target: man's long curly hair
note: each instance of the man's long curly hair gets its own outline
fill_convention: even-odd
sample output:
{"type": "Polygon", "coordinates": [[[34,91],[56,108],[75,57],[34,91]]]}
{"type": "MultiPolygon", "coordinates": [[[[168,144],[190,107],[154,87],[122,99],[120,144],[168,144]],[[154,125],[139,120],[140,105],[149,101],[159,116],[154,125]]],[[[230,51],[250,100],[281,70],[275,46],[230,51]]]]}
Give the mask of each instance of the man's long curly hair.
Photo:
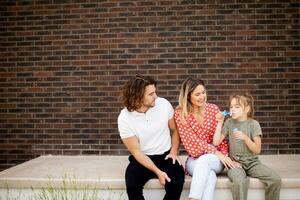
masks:
{"type": "Polygon", "coordinates": [[[126,83],[122,89],[122,99],[125,106],[130,112],[136,110],[142,106],[142,101],[145,91],[146,86],[151,85],[157,86],[156,85],[157,83],[152,77],[148,76],[144,76],[138,75],[131,79],[127,82],[126,83]]]}

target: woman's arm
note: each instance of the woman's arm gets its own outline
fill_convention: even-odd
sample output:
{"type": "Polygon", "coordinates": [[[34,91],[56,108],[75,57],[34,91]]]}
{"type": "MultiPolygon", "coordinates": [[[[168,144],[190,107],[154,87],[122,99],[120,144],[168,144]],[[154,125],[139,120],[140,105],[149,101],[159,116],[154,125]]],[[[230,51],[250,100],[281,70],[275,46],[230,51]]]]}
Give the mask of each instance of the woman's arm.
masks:
{"type": "Polygon", "coordinates": [[[216,147],[217,146],[224,140],[225,136],[221,134],[223,124],[224,120],[224,118],[221,112],[220,112],[216,114],[216,119],[218,123],[217,125],[213,139],[213,143],[216,147]]]}
{"type": "Polygon", "coordinates": [[[221,135],[222,125],[221,123],[218,123],[216,129],[213,139],[213,144],[216,146],[220,145],[224,139],[225,137],[222,133],[221,135]]]}
{"type": "Polygon", "coordinates": [[[233,161],[227,156],[228,154],[228,142],[226,141],[224,141],[225,136],[222,134],[221,135],[224,119],[224,117],[221,112],[218,112],[216,115],[216,119],[218,123],[216,129],[213,139],[213,144],[216,146],[218,146],[218,151],[216,151],[215,155],[218,156],[218,157],[225,167],[226,169],[231,168],[239,167],[241,166],[237,163],[233,161]]]}

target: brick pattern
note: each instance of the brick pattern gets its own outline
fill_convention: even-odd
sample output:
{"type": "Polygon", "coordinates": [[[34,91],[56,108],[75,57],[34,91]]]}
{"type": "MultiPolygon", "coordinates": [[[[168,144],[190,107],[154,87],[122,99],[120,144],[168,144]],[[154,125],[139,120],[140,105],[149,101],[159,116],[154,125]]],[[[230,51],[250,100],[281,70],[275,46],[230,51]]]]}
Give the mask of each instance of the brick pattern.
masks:
{"type": "Polygon", "coordinates": [[[263,128],[263,153],[270,154],[300,153],[300,94],[300,46],[299,1],[295,0],[166,0],[87,0],[1,0],[0,6],[0,169],[4,169],[43,154],[52,154],[75,155],[81,154],[118,155],[128,154],[118,136],[116,120],[118,113],[122,107],[119,97],[120,88],[127,79],[136,74],[150,74],[159,80],[158,93],[171,101],[176,106],[180,85],[187,76],[196,75],[203,78],[207,85],[209,101],[217,104],[224,110],[229,95],[234,91],[247,90],[253,94],[256,100],[256,115],[263,128]]]}

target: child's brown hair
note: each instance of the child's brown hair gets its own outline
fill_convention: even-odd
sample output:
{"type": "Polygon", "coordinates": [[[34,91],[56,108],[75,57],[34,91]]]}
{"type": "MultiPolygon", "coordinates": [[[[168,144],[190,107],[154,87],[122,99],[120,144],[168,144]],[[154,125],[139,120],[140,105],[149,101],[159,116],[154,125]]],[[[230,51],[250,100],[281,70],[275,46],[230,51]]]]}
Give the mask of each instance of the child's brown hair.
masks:
{"type": "Polygon", "coordinates": [[[248,93],[238,93],[231,95],[229,101],[229,106],[230,104],[232,100],[232,99],[236,99],[237,103],[241,106],[244,107],[249,106],[249,108],[250,108],[248,113],[247,114],[248,117],[253,118],[254,116],[254,100],[253,96],[248,93]]]}

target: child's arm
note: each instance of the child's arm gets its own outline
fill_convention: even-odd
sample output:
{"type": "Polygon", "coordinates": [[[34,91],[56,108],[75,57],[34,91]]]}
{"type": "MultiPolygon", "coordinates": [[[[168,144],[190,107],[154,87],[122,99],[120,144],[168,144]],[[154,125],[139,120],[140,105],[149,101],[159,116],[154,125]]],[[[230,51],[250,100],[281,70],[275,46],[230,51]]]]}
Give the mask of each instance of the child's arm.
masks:
{"type": "Polygon", "coordinates": [[[240,131],[236,131],[234,134],[235,138],[241,140],[243,140],[247,146],[250,150],[251,151],[255,154],[259,154],[261,151],[261,138],[262,137],[258,136],[253,137],[253,141],[245,134],[240,131]]]}
{"type": "Polygon", "coordinates": [[[213,143],[216,147],[217,146],[224,140],[225,136],[222,134],[221,133],[223,123],[224,119],[224,116],[220,113],[222,112],[220,112],[216,114],[216,118],[218,122],[215,133],[213,139],[213,143]]]}

